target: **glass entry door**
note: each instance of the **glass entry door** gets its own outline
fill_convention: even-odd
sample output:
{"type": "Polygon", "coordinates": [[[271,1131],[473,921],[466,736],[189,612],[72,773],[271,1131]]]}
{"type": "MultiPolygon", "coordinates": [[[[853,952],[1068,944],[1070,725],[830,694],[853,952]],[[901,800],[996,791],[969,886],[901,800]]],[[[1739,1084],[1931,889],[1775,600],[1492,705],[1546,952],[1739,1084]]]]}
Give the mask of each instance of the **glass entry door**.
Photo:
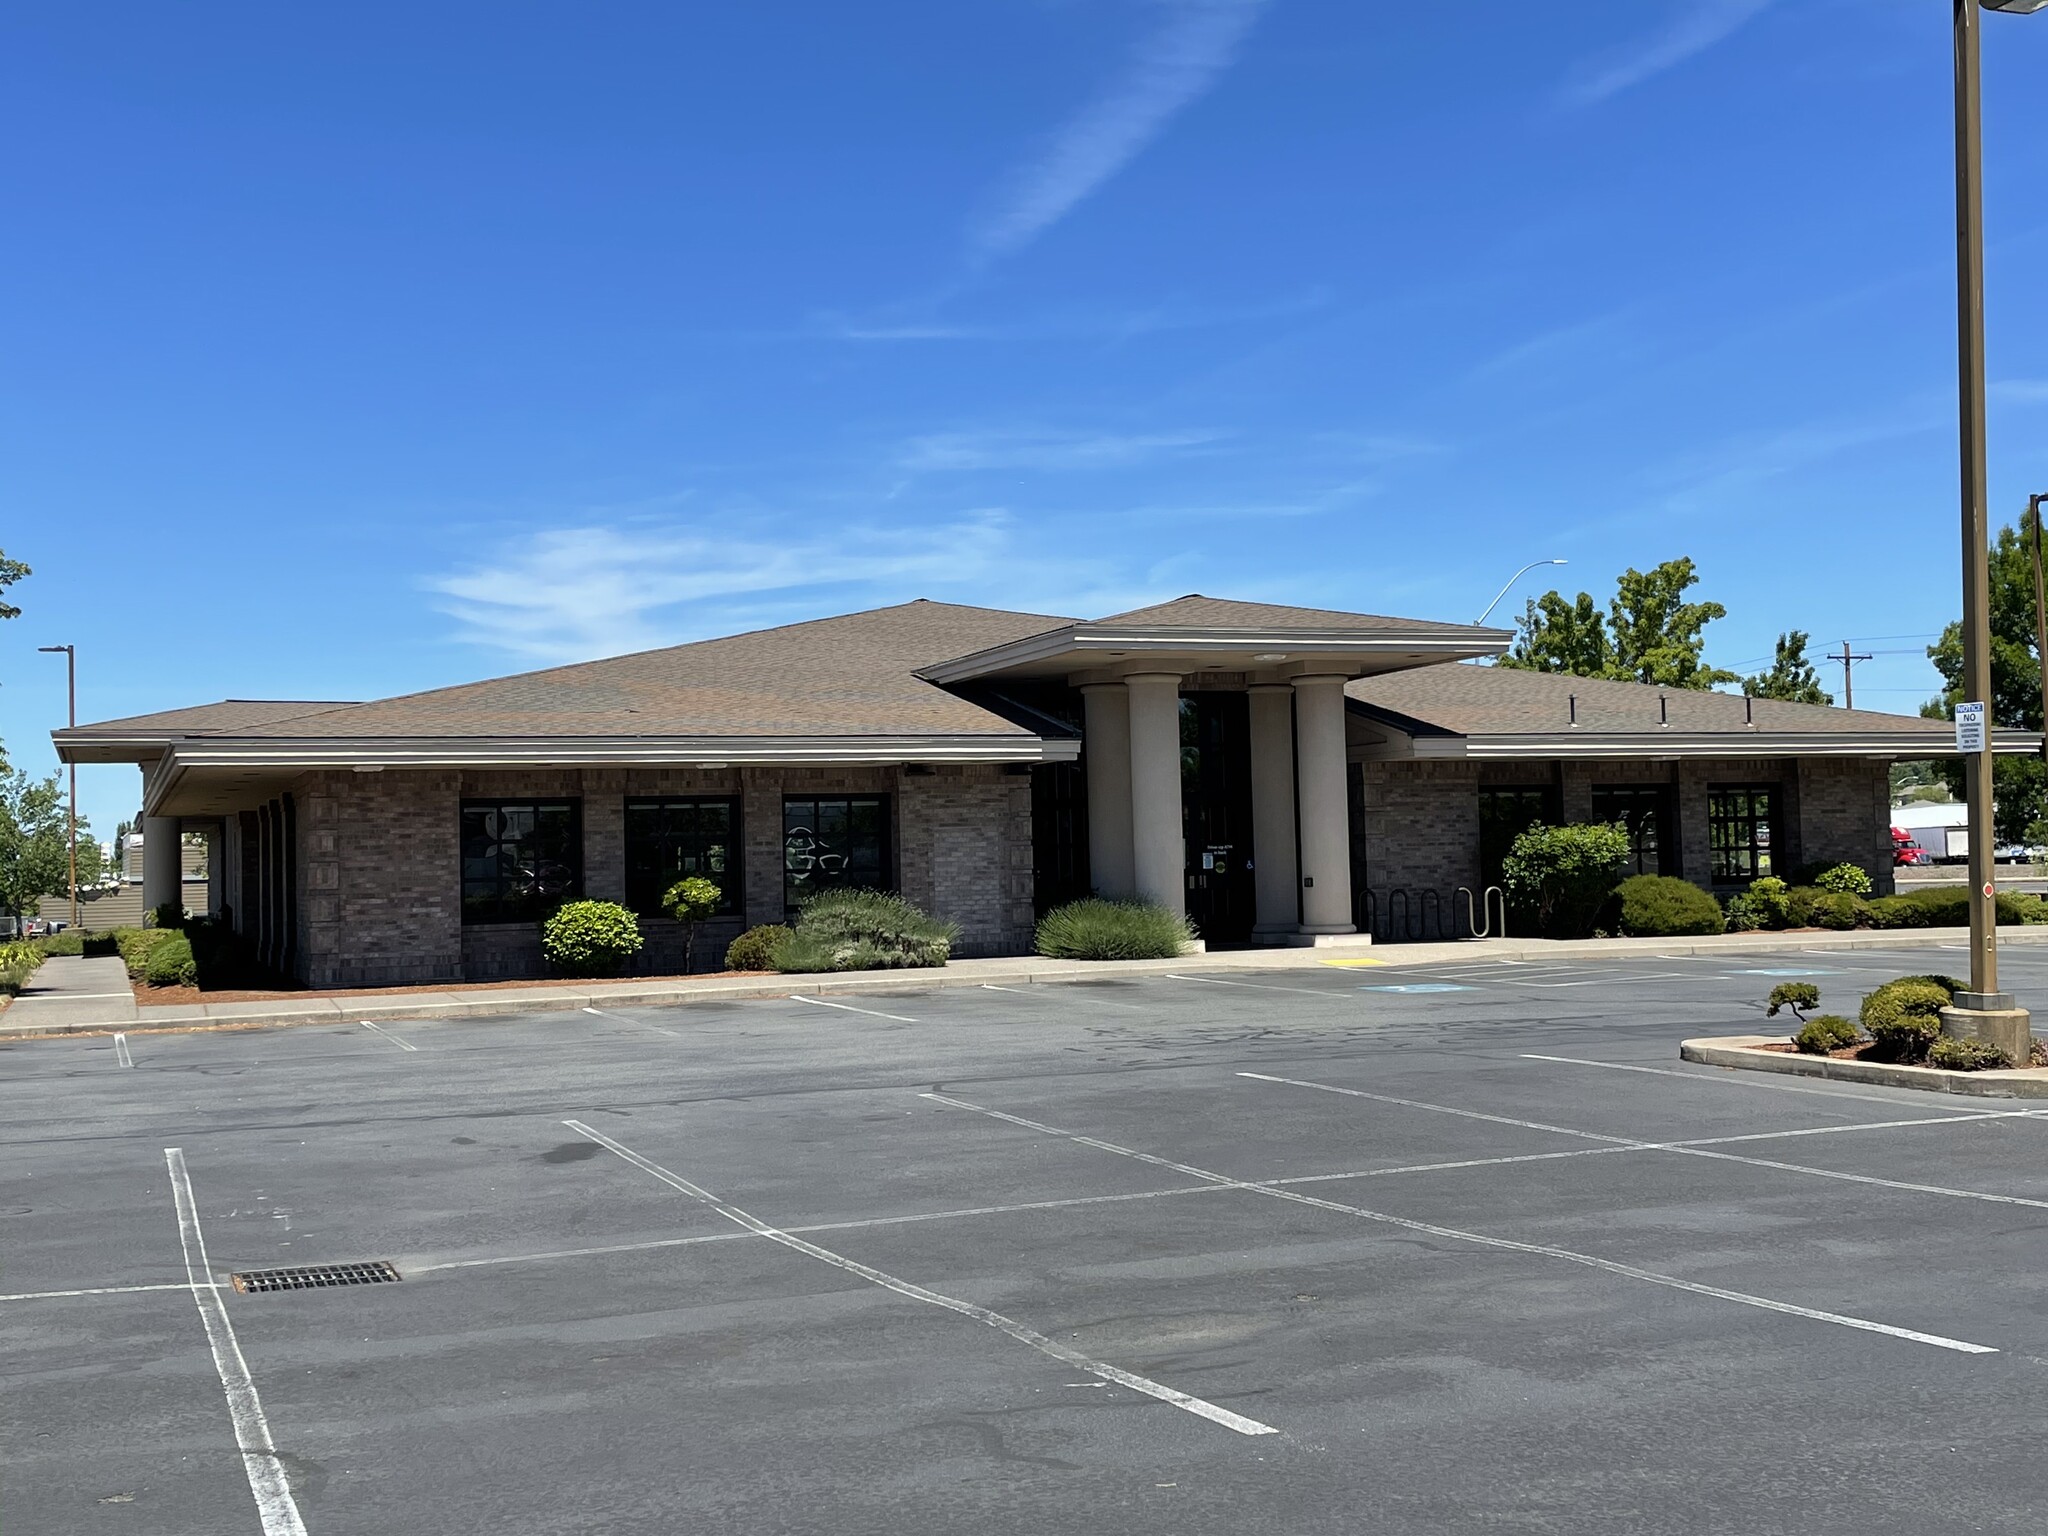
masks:
{"type": "Polygon", "coordinates": [[[1248,699],[1242,692],[1201,692],[1183,695],[1180,701],[1183,824],[1186,850],[1187,908],[1199,934],[1212,948],[1248,945],[1255,918],[1255,889],[1253,872],[1248,699]]]}

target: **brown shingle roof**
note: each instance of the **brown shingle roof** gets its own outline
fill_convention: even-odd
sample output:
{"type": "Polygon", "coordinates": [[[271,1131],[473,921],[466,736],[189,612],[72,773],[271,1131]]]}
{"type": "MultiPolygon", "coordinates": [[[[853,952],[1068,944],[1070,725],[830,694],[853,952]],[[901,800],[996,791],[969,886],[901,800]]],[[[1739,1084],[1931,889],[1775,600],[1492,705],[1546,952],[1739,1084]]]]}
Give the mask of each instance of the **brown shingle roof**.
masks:
{"type": "Polygon", "coordinates": [[[1572,697],[1577,697],[1577,730],[1584,734],[1660,733],[1660,695],[1666,702],[1670,730],[1738,733],[1750,729],[1744,709],[1751,707],[1755,731],[1851,735],[1875,732],[1925,734],[1932,746],[1952,742],[1952,727],[1946,721],[1708,692],[1468,664],[1441,664],[1361,679],[1346,685],[1347,696],[1365,705],[1456,735],[1477,736],[1565,733],[1571,730],[1572,697]]]}
{"type": "Polygon", "coordinates": [[[236,730],[353,706],[350,701],[223,700],[217,703],[90,723],[57,734],[61,735],[104,737],[179,735],[236,730]]]}
{"type": "Polygon", "coordinates": [[[1102,625],[1202,628],[1222,627],[1337,630],[1463,631],[1469,626],[1343,611],[1237,601],[1190,594],[1170,601],[1113,615],[1096,621],[1102,625]]]}
{"type": "Polygon", "coordinates": [[[1026,736],[1021,727],[913,675],[917,667],[1075,622],[1069,619],[920,600],[880,609],[408,695],[331,711],[314,721],[275,720],[232,730],[241,738],[819,736],[909,734],[1026,736]]]}

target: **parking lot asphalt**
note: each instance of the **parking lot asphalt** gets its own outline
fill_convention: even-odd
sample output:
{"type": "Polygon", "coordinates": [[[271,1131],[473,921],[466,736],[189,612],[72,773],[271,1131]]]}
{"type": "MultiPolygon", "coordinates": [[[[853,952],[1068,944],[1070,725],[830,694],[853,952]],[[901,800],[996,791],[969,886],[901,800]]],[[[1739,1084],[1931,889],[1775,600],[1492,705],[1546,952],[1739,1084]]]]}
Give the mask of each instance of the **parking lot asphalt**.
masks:
{"type": "MultiPolygon", "coordinates": [[[[0,1042],[0,1531],[47,1533],[891,1532],[2036,1532],[2047,1487],[2037,1406],[2048,1383],[2048,1116],[2005,1102],[1735,1074],[1678,1062],[1680,1038],[1757,1029],[1769,986],[1797,974],[1844,1013],[1880,979],[1959,964],[1948,950],[1403,967],[1396,949],[1374,966],[897,993],[482,1019],[0,1042]],[[244,1294],[231,1275],[381,1260],[398,1282],[244,1294]]],[[[2048,1009],[2048,953],[2007,953],[2007,987],[2048,1009]]]]}

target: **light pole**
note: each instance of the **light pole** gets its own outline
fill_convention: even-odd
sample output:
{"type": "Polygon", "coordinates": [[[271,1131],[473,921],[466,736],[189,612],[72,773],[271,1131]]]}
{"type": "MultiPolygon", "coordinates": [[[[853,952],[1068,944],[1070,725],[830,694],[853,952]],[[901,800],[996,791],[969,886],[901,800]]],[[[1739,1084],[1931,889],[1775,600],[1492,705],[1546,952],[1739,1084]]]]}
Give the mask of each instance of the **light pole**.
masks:
{"type": "MultiPolygon", "coordinates": [[[[1496,596],[1473,622],[1475,626],[1483,624],[1492,611],[1522,577],[1539,566],[1548,565],[1563,565],[1569,563],[1563,559],[1541,559],[1524,566],[1513,575],[1496,596]]],[[[2043,0],[2043,4],[2048,4],[2048,0],[2043,0]]]]}
{"type": "Polygon", "coordinates": [[[2029,498],[2028,517],[2032,525],[2031,535],[2036,606],[2036,652],[2039,665],[2044,714],[2043,759],[2048,763],[2048,581],[2044,581],[2044,558],[2042,520],[2044,504],[2048,504],[2048,494],[2037,494],[2029,498]]]}
{"type": "MultiPolygon", "coordinates": [[[[1979,28],[1978,8],[2024,14],[2048,8],[2048,0],[1952,0],[1955,88],[1959,349],[1959,402],[1965,699],[1987,707],[1992,699],[1986,460],[1979,28]]],[[[1966,756],[1971,921],[1969,991],[1957,994],[1945,1020],[1955,1034],[1973,1034],[2003,1048],[2016,1063],[2025,1064],[2030,1048],[2030,1020],[2011,995],[1997,990],[1995,866],[1992,836],[1993,765],[1992,726],[1987,709],[1982,749],[1966,756]]]]}
{"type": "MultiPolygon", "coordinates": [[[[68,838],[70,925],[72,931],[78,930],[80,923],[77,871],[77,829],[76,762],[69,764],[68,838]]],[[[68,726],[76,728],[75,645],[38,647],[41,653],[64,653],[67,658],[68,709],[68,726]]]]}

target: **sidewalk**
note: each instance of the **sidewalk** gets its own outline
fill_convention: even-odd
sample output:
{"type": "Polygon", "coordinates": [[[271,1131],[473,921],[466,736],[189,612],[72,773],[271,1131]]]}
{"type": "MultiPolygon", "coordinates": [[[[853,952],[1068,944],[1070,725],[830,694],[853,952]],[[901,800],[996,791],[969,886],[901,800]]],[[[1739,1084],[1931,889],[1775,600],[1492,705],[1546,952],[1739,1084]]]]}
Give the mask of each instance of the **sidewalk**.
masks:
{"type": "MultiPolygon", "coordinates": [[[[693,1002],[869,992],[906,992],[987,985],[1032,985],[1130,975],[1425,965],[1485,961],[1562,961],[1897,949],[1967,944],[1967,928],[1882,931],[1759,933],[1675,939],[1625,938],[1573,941],[1502,939],[1448,943],[1227,951],[1151,961],[1075,962],[1026,957],[956,960],[944,968],[788,976],[768,974],[698,980],[576,981],[553,987],[489,990],[456,987],[388,996],[330,997],[316,992],[257,1002],[136,1007],[119,960],[52,958],[36,974],[37,984],[0,1015],[0,1037],[95,1030],[318,1023],[323,1021],[456,1018],[601,1007],[679,1005],[693,1002]]],[[[2048,927],[2000,929],[2000,947],[2048,944],[2048,927]]]]}
{"type": "Polygon", "coordinates": [[[47,959],[32,975],[29,985],[0,1014],[0,1035],[67,1031],[132,1025],[139,1013],[123,961],[114,957],[81,958],[73,956],[55,956],[47,959]]]}

